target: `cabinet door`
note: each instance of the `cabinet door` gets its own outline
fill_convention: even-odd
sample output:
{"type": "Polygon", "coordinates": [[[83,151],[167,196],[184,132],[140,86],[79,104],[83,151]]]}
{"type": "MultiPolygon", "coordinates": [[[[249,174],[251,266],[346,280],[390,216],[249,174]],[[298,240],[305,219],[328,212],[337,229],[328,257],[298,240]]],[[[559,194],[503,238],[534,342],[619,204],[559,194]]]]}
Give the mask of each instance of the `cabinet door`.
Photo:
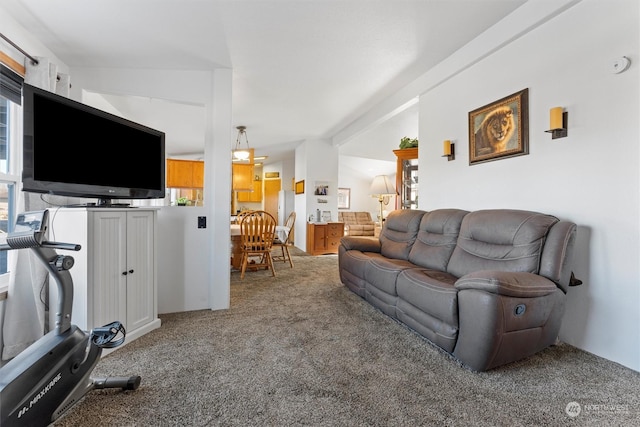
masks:
{"type": "Polygon", "coordinates": [[[167,159],[167,182],[166,186],[172,188],[192,188],[193,172],[192,162],[181,160],[171,159],[167,159]]]}
{"type": "Polygon", "coordinates": [[[193,161],[193,188],[204,188],[204,161],[193,161]]]}
{"type": "Polygon", "coordinates": [[[127,213],[127,217],[126,274],[126,292],[127,306],[126,327],[131,330],[141,327],[155,319],[154,266],[155,247],[154,242],[154,213],[147,211],[133,211],[127,213]]]}
{"type": "Polygon", "coordinates": [[[253,191],[254,168],[254,164],[232,164],[232,191],[253,191]]]}
{"type": "Polygon", "coordinates": [[[319,252],[323,252],[326,248],[327,236],[327,225],[320,225],[316,224],[314,227],[314,250],[319,252]]]}
{"type": "Polygon", "coordinates": [[[252,193],[252,201],[257,202],[262,202],[263,197],[263,193],[262,189],[263,181],[259,180],[258,181],[254,181],[254,190],[252,193]]]}
{"type": "Polygon", "coordinates": [[[262,186],[263,182],[260,180],[258,180],[253,182],[253,192],[249,192],[249,201],[252,202],[262,202],[262,186]]]}
{"type": "Polygon", "coordinates": [[[93,213],[92,236],[93,254],[92,258],[93,272],[90,278],[91,282],[87,285],[93,289],[92,308],[92,324],[87,324],[88,328],[105,325],[117,320],[123,322],[126,328],[127,303],[126,292],[127,276],[122,273],[126,271],[126,213],[117,211],[107,211],[93,213]]]}
{"type": "Polygon", "coordinates": [[[249,192],[244,191],[238,192],[238,202],[262,202],[262,181],[253,181],[252,185],[253,191],[249,192]]]}

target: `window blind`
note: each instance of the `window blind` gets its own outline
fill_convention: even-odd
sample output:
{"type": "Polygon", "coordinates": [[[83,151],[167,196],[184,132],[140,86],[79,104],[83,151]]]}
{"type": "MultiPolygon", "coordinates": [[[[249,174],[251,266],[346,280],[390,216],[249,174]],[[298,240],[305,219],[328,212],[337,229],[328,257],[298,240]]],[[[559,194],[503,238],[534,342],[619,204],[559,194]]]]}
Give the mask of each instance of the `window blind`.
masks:
{"type": "Polygon", "coordinates": [[[22,92],[22,88],[24,80],[21,76],[2,64],[0,64],[0,96],[1,96],[21,106],[22,92]]]}

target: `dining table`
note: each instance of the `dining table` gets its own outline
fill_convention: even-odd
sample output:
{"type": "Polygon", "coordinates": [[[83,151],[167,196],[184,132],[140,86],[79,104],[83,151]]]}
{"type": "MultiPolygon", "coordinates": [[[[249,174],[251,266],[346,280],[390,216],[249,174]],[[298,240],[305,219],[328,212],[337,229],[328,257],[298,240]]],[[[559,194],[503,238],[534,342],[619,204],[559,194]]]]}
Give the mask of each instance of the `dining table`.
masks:
{"type": "MultiPolygon", "coordinates": [[[[240,224],[230,224],[231,255],[231,267],[236,270],[241,270],[242,254],[242,239],[240,227],[240,224]]],[[[276,237],[279,241],[284,242],[287,240],[290,228],[285,226],[276,226],[276,237]]]]}

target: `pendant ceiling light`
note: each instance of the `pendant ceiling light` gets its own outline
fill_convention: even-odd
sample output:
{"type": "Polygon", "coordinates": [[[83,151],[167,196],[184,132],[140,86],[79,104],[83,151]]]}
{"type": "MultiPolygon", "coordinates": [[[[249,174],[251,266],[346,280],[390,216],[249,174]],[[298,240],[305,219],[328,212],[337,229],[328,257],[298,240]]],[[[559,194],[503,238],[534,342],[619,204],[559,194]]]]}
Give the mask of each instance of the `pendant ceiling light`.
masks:
{"type": "Polygon", "coordinates": [[[237,126],[238,132],[235,148],[233,151],[233,158],[240,160],[247,160],[250,156],[250,152],[246,130],[246,126],[237,126]],[[242,142],[241,143],[243,135],[246,143],[246,149],[241,148],[242,142]]]}

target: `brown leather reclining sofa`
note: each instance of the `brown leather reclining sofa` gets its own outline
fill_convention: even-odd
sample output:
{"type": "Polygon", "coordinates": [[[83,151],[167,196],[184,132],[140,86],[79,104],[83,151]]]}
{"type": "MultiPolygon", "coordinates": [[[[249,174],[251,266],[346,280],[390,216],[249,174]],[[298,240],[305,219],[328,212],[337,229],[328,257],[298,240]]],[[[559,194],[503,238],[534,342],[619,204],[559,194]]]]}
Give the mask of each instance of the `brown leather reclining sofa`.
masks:
{"type": "Polygon", "coordinates": [[[541,213],[504,209],[469,212],[456,209],[442,209],[429,212],[414,210],[397,210],[388,215],[378,240],[347,236],[343,237],[339,249],[339,270],[342,283],[389,316],[401,322],[446,351],[472,370],[483,371],[527,357],[553,344],[559,332],[568,286],[575,283],[571,270],[576,225],[541,213]]]}

